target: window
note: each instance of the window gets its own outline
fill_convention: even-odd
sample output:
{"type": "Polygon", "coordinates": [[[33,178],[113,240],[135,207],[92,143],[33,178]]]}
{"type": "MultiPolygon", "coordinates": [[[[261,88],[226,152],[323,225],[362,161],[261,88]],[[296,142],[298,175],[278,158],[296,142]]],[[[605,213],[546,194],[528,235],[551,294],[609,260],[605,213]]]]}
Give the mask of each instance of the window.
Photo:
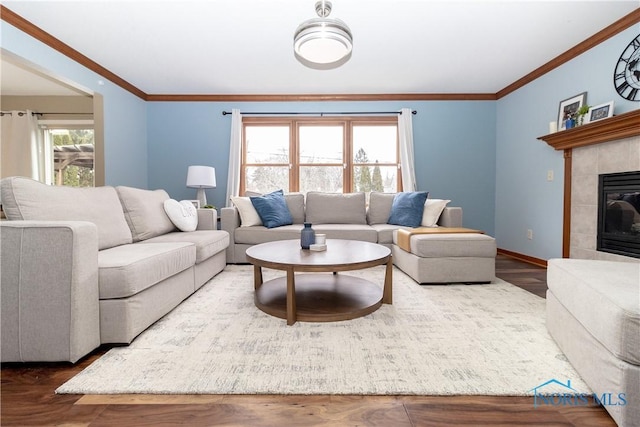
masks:
{"type": "Polygon", "coordinates": [[[95,185],[95,172],[94,168],[95,152],[95,144],[93,123],[83,124],[61,121],[48,120],[42,126],[46,147],[52,147],[53,175],[51,184],[78,187],[91,187],[95,185]]]}
{"type": "Polygon", "coordinates": [[[353,127],[353,190],[360,191],[396,192],[401,190],[399,183],[399,166],[397,127],[397,123],[393,125],[389,124],[372,125],[368,124],[357,125],[353,127]]]}
{"type": "Polygon", "coordinates": [[[243,155],[240,193],[251,191],[263,193],[281,189],[287,192],[325,191],[338,193],[360,191],[368,193],[372,191],[394,192],[401,191],[399,168],[397,117],[373,118],[349,118],[339,117],[306,119],[256,118],[243,118],[243,155]]]}

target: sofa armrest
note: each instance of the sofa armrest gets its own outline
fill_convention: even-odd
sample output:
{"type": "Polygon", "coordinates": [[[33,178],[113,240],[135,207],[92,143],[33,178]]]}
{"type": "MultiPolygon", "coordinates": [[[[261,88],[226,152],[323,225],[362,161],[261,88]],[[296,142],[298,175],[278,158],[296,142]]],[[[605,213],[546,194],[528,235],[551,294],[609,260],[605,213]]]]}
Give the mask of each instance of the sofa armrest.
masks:
{"type": "Polygon", "coordinates": [[[1,362],[56,361],[66,361],[75,362],[100,345],[98,270],[98,230],[94,223],[82,221],[1,221],[0,226],[1,362]]]}
{"type": "Polygon", "coordinates": [[[223,207],[221,211],[221,225],[223,230],[230,232],[236,228],[240,227],[241,222],[239,212],[236,207],[232,206],[233,207],[223,207]]]}
{"type": "Polygon", "coordinates": [[[198,217],[198,221],[197,230],[218,230],[217,217],[217,210],[209,208],[201,208],[197,209],[198,217]]]}
{"type": "Polygon", "coordinates": [[[463,211],[461,207],[445,207],[438,221],[438,225],[445,227],[462,227],[463,211]]]}
{"type": "Polygon", "coordinates": [[[234,263],[236,262],[234,254],[235,254],[235,229],[240,227],[240,217],[239,212],[235,206],[229,207],[223,207],[221,210],[221,226],[222,230],[227,231],[229,235],[229,245],[227,248],[227,263],[234,263]]]}

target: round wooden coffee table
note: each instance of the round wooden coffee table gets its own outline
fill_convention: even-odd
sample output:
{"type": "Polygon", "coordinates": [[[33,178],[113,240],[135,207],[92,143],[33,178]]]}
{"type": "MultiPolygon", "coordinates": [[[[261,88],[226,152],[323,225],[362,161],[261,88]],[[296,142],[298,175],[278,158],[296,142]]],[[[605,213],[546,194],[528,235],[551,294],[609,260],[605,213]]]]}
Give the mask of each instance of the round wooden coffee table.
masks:
{"type": "Polygon", "coordinates": [[[392,304],[392,259],[390,249],[384,246],[368,242],[332,239],[327,239],[327,251],[301,250],[300,241],[296,239],[270,242],[253,246],[246,250],[247,259],[254,267],[255,304],[261,310],[276,317],[286,319],[288,325],[294,324],[297,320],[315,322],[346,320],[364,316],[378,309],[383,303],[392,304]],[[383,288],[365,279],[337,273],[347,271],[369,268],[380,265],[386,265],[383,288]],[[286,271],[286,276],[263,282],[262,267],[286,271]]]}

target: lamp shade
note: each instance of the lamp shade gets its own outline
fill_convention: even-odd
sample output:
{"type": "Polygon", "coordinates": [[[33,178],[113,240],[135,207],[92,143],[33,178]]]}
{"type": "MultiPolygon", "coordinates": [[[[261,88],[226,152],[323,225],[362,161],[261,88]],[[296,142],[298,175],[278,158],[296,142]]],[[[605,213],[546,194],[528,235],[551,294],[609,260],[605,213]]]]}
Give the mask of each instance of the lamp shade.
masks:
{"type": "Polygon", "coordinates": [[[189,166],[188,170],[186,186],[192,188],[215,188],[216,186],[215,168],[207,166],[189,166]]]}
{"type": "Polygon", "coordinates": [[[216,188],[215,168],[207,166],[189,166],[188,170],[186,186],[192,188],[198,188],[197,197],[200,207],[207,206],[207,202],[205,188],[216,188]]]}

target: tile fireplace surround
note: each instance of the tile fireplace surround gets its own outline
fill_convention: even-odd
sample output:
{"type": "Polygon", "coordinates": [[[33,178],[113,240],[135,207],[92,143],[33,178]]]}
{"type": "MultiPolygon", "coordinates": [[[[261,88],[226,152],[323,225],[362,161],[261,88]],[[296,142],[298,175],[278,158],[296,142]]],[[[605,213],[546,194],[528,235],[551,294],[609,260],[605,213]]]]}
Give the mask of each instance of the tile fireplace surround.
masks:
{"type": "Polygon", "coordinates": [[[598,251],[596,247],[598,212],[598,174],[634,171],[640,171],[640,110],[621,115],[539,138],[557,150],[564,150],[565,166],[565,206],[563,256],[572,258],[634,262],[640,262],[640,259],[598,251]]]}
{"type": "Polygon", "coordinates": [[[640,136],[627,138],[589,146],[573,149],[571,207],[570,250],[570,258],[639,262],[640,259],[598,251],[596,249],[597,226],[598,216],[598,174],[633,171],[640,171],[640,136]]]}

